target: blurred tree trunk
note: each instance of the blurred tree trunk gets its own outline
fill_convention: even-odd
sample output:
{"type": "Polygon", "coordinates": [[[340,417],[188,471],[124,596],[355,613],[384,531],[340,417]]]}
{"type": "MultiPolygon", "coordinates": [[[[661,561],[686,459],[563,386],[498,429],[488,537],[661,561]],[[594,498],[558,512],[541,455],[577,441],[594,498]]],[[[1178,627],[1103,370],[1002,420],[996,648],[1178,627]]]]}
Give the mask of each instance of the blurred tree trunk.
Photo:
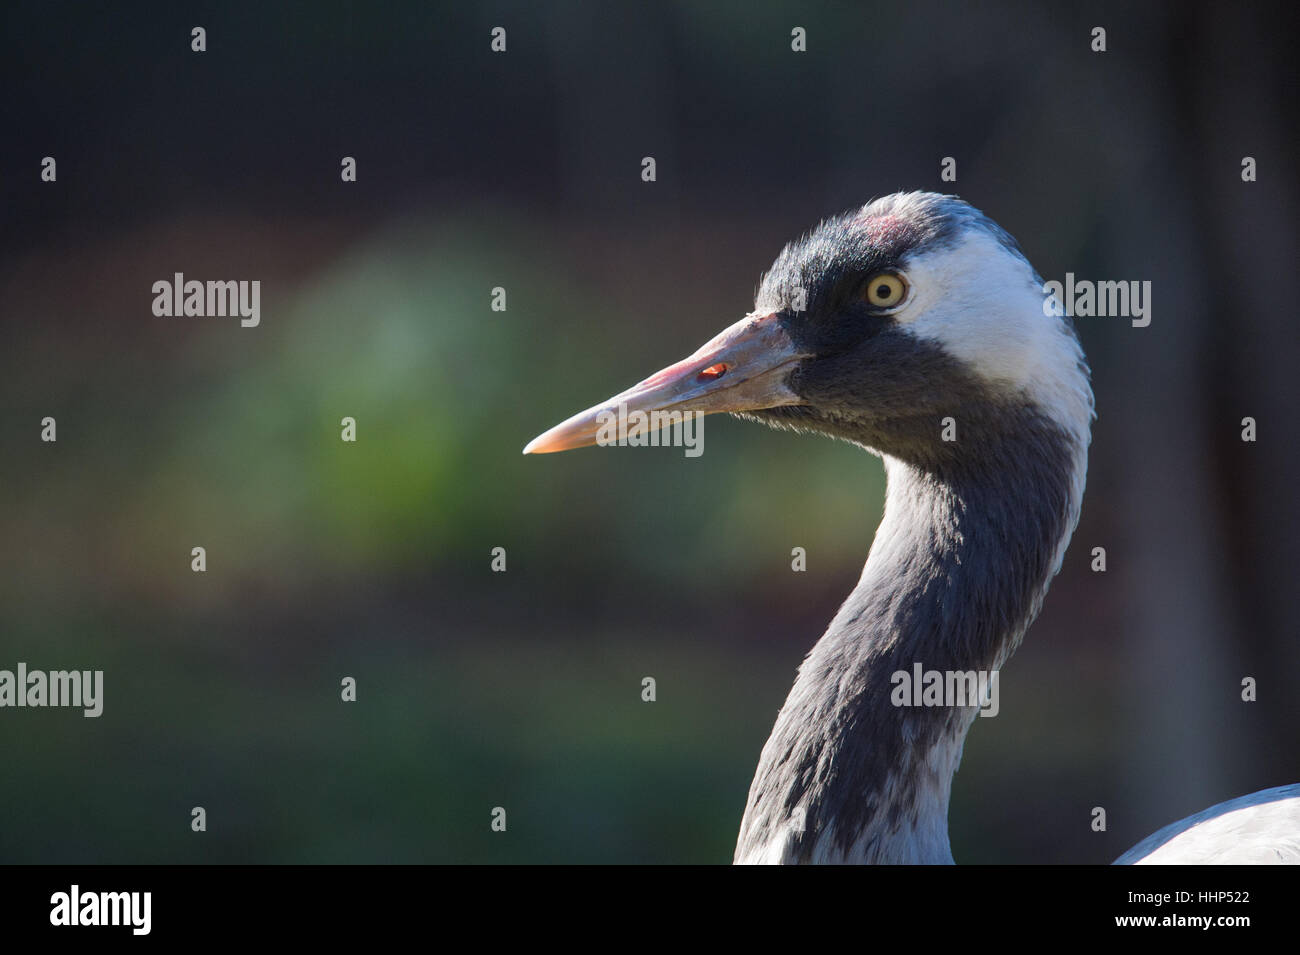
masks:
{"type": "Polygon", "coordinates": [[[1181,4],[1164,11],[1171,55],[1163,67],[1155,57],[1145,80],[1158,95],[1156,115],[1135,118],[1134,141],[1157,151],[1136,214],[1163,223],[1167,246],[1154,255],[1125,230],[1111,238],[1117,264],[1148,261],[1153,285],[1153,321],[1113,355],[1121,378],[1134,386],[1108,429],[1118,443],[1123,527],[1112,570],[1124,575],[1130,638],[1127,668],[1138,727],[1130,741],[1123,826],[1147,832],[1219,800],[1293,779],[1276,778],[1278,752],[1298,752],[1297,720],[1266,719],[1251,707],[1273,714],[1296,698],[1300,657],[1290,616],[1298,560],[1295,499],[1300,463],[1294,440],[1296,373],[1300,347],[1293,303],[1281,300],[1296,264],[1293,154],[1282,140],[1258,141],[1259,130],[1278,138],[1291,125],[1279,97],[1291,79],[1256,23],[1181,4]],[[1249,675],[1260,681],[1260,704],[1241,702],[1241,679],[1249,675]],[[1241,419],[1249,414],[1260,422],[1258,443],[1241,441],[1241,419]],[[1249,154],[1259,161],[1260,181],[1242,182],[1241,159],[1249,154]]]}

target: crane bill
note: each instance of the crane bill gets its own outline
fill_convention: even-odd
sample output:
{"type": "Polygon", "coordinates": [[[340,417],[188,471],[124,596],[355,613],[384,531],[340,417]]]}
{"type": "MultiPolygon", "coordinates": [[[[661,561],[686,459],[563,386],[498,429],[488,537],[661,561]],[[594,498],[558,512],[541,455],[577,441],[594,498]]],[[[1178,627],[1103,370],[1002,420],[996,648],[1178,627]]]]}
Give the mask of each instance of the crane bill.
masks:
{"type": "Polygon", "coordinates": [[[748,316],[731,326],[687,358],[660,371],[627,390],[577,414],[533,439],[524,449],[523,454],[551,453],[602,443],[613,421],[621,427],[629,420],[648,421],[652,429],[666,425],[688,413],[742,412],[804,403],[789,385],[789,376],[796,363],[810,355],[799,350],[781,326],[776,313],[748,316]]]}

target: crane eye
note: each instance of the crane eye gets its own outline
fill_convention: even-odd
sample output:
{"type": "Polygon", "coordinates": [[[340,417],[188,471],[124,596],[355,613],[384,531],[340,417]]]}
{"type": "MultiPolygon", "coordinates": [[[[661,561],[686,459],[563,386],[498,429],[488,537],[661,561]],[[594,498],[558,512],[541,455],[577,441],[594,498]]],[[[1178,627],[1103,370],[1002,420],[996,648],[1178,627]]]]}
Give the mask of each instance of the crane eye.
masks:
{"type": "Polygon", "coordinates": [[[902,277],[894,273],[881,273],[872,277],[865,286],[864,297],[869,305],[876,308],[888,308],[898,305],[903,299],[906,293],[907,286],[902,277]]]}

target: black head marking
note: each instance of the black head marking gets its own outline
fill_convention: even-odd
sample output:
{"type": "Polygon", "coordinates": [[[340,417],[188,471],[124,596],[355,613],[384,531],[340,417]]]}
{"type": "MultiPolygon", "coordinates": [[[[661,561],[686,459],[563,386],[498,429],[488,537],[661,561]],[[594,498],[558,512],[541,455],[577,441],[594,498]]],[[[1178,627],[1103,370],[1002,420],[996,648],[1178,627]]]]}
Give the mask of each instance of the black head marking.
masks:
{"type": "Polygon", "coordinates": [[[848,295],[860,289],[864,280],[876,272],[902,269],[910,255],[952,248],[972,229],[988,233],[1005,249],[1027,263],[1014,238],[976,208],[954,196],[920,192],[890,195],[825,221],[798,240],[786,245],[760,283],[755,305],[756,311],[773,311],[816,316],[843,305],[848,295]]]}
{"type": "Polygon", "coordinates": [[[791,372],[790,387],[807,403],[755,412],[748,416],[772,425],[822,432],[927,468],[943,457],[960,457],[963,449],[939,443],[939,421],[948,415],[965,420],[985,415],[991,427],[997,425],[997,406],[1007,398],[936,342],[919,338],[895,320],[891,310],[872,308],[861,294],[872,278],[882,272],[907,273],[908,264],[920,255],[953,250],[974,231],[993,237],[998,247],[1016,256],[1039,282],[1013,238],[978,210],[958,198],[931,193],[894,194],[824,222],[801,239],[786,246],[764,278],[756,298],[757,312],[776,312],[789,337],[810,356],[791,372]]]}

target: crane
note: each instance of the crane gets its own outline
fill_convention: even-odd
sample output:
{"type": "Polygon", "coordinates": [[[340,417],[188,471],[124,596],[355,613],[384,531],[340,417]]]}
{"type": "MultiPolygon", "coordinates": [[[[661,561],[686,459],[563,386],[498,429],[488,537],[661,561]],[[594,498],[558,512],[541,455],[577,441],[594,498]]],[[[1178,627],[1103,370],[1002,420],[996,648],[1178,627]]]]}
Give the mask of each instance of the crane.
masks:
{"type": "MultiPolygon", "coordinates": [[[[884,513],[859,582],[804,661],[759,760],[741,823],[735,863],[952,863],[947,821],[952,780],[982,700],[946,693],[967,679],[998,674],[1036,617],[1079,519],[1094,408],[1089,369],[1069,316],[1046,296],[1044,283],[1008,232],[956,196],[914,192],[889,195],[822,223],[783,249],[761,281],[752,311],[688,357],[536,437],[523,452],[548,453],[596,444],[611,413],[732,413],[773,427],[837,437],[881,456],[888,480],[884,513]],[[938,674],[932,701],[897,692],[900,673],[938,674]]],[[[1154,833],[1117,862],[1300,862],[1300,786],[1292,784],[1226,802],[1154,833]]]]}

